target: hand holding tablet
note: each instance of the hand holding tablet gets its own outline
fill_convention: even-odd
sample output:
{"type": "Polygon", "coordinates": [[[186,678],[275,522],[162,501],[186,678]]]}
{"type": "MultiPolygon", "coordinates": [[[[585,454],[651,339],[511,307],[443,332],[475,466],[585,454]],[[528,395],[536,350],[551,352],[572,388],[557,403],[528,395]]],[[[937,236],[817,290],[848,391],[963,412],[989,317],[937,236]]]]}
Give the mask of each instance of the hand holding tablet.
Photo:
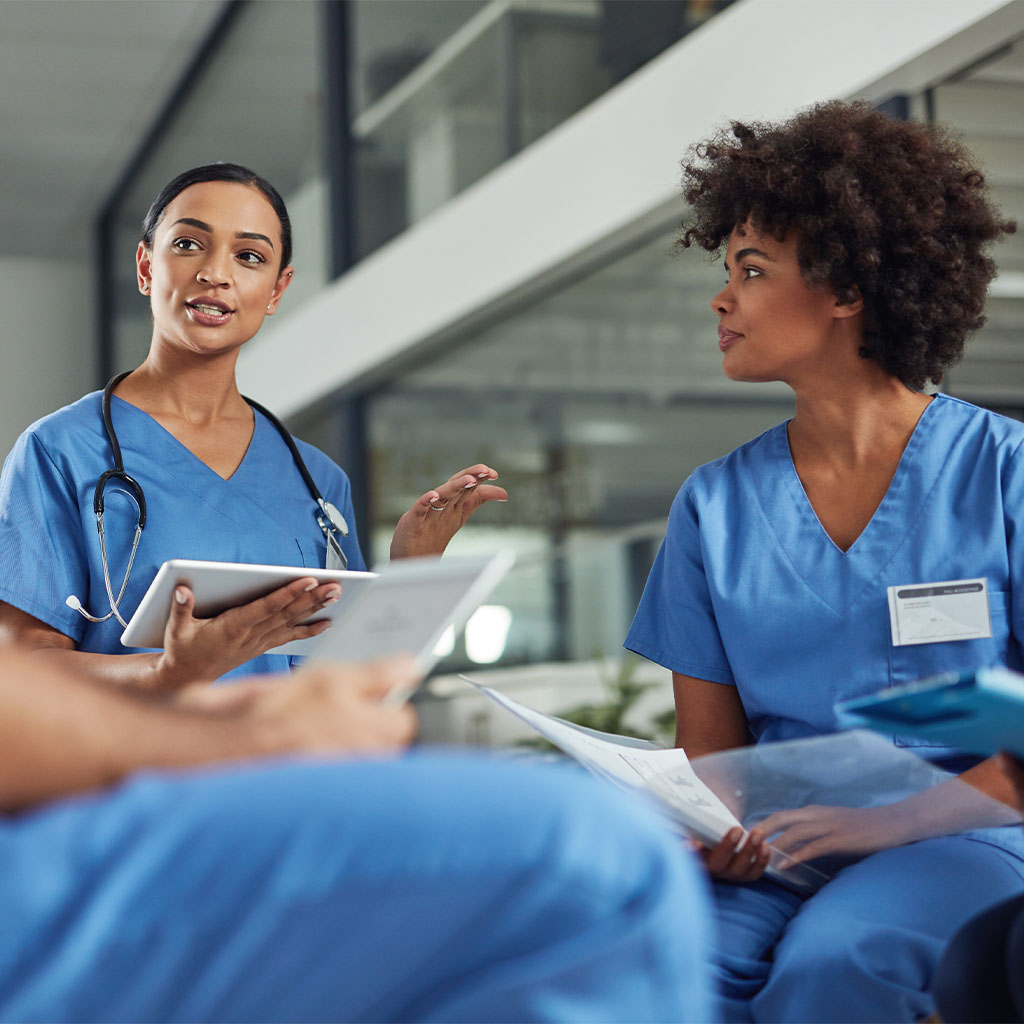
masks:
{"type": "MultiPolygon", "coordinates": [[[[362,661],[402,652],[413,656],[424,675],[437,661],[435,648],[448,626],[459,630],[505,574],[515,560],[509,551],[486,556],[402,559],[383,568],[380,573],[182,560],[164,562],[121,638],[124,646],[161,648],[175,589],[181,583],[189,586],[195,595],[195,617],[210,617],[263,596],[292,581],[310,576],[321,582],[338,581],[343,588],[339,600],[314,616],[316,621],[329,617],[333,624],[324,634],[276,647],[277,652],[309,655],[313,661],[362,661]]],[[[392,696],[396,704],[409,693],[392,696]]]]}
{"type": "MultiPolygon", "coordinates": [[[[163,563],[120,639],[124,647],[160,649],[164,646],[164,632],[171,609],[176,586],[187,585],[195,596],[194,615],[198,618],[211,618],[229,609],[252,602],[295,580],[308,577],[322,583],[339,582],[343,593],[350,595],[374,577],[376,573],[344,570],[311,569],[304,567],[174,559],[163,563]]],[[[307,654],[315,637],[281,645],[273,652],[284,654],[307,654]]],[[[307,621],[333,620],[340,611],[337,603],[325,608],[307,621]]]]}

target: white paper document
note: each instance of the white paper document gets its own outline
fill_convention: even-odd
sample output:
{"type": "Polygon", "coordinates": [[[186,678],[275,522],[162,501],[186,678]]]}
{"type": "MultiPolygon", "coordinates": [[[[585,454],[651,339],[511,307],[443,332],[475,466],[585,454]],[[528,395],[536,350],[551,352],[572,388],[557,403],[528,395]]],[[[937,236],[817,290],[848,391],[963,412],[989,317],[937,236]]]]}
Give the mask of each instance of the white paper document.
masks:
{"type": "MultiPolygon", "coordinates": [[[[676,826],[707,844],[713,845],[733,827],[742,827],[741,823],[727,806],[697,775],[683,749],[664,749],[646,741],[595,731],[536,711],[495,690],[462,676],[463,680],[519,718],[594,774],[626,789],[638,790],[655,798],[676,826]]],[[[786,857],[774,852],[766,873],[776,880],[796,889],[816,889],[829,877],[806,865],[797,865],[782,871],[778,866],[786,857]]]]}

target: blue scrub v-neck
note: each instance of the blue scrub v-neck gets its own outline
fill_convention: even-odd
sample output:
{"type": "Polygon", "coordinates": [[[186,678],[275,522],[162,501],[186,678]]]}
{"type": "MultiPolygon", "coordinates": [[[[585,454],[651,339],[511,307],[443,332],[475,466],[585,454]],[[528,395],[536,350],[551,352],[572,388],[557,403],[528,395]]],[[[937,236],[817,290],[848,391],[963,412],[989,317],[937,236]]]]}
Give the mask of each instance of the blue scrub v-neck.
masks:
{"type": "MultiPolygon", "coordinates": [[[[169,430],[148,412],[114,394],[111,399],[111,416],[114,421],[114,409],[119,409],[118,418],[124,417],[130,421],[142,417],[149,421],[146,431],[156,437],[166,434],[168,456],[179,455],[182,468],[187,464],[191,470],[200,472],[204,469],[223,482],[230,484],[249,459],[257,432],[263,419],[255,410],[251,410],[254,422],[251,436],[241,459],[230,476],[223,477],[191,450],[169,430]]],[[[114,422],[115,431],[118,425],[114,422]]]]}
{"type": "MultiPolygon", "coordinates": [[[[225,478],[205,462],[148,412],[113,395],[111,403],[112,420],[121,442],[123,451],[131,447],[147,451],[151,457],[159,454],[161,464],[166,471],[174,474],[182,483],[201,495],[208,489],[218,490],[221,484],[225,491],[247,490],[255,482],[250,467],[275,439],[280,444],[279,435],[263,416],[253,410],[254,426],[246,451],[232,474],[225,478]],[[143,443],[132,443],[129,439],[142,439],[143,443]]],[[[125,454],[126,470],[128,458],[125,454]]]]}
{"type": "Polygon", "coordinates": [[[837,547],[820,524],[798,479],[783,423],[690,475],[673,503],[668,528],[626,641],[626,647],[684,675],[736,686],[755,739],[780,740],[835,731],[835,702],[941,672],[997,664],[1024,669],[1020,643],[1024,626],[1024,425],[941,394],[924,410],[886,494],[862,534],[846,553],[837,547]],[[992,638],[896,647],[892,646],[887,587],[978,577],[988,578],[992,638]]]}
{"type": "Polygon", "coordinates": [[[757,496],[764,509],[774,508],[775,503],[767,492],[774,479],[785,491],[792,515],[766,514],[766,522],[796,572],[818,599],[825,602],[839,616],[850,612],[857,603],[873,592],[873,585],[896,554],[916,520],[912,510],[925,505],[943,464],[927,458],[932,445],[932,416],[935,399],[925,407],[905,447],[889,486],[864,529],[845,551],[837,545],[818,518],[797,472],[788,438],[788,421],[768,431],[764,436],[766,460],[776,464],[775,473],[754,472],[757,496]]]}
{"type": "MultiPolygon", "coordinates": [[[[253,436],[239,466],[228,480],[221,477],[143,410],[115,397],[110,409],[123,453],[125,470],[144,488],[148,517],[121,609],[127,619],[134,611],[161,563],[171,557],[315,567],[324,566],[325,542],[315,517],[316,507],[288,449],[272,424],[256,411],[253,436]]],[[[100,411],[100,392],[95,392],[35,423],[20,437],[5,464],[0,484],[0,598],[72,638],[80,650],[112,654],[128,652],[120,643],[122,628],[113,617],[104,623],[89,623],[64,603],[74,593],[91,612],[102,615],[108,610],[93,505],[96,480],[113,462],[100,411]]],[[[349,481],[341,469],[313,446],[295,441],[323,495],[340,509],[352,531],[341,543],[352,569],[365,568],[356,537],[349,481]]],[[[125,489],[113,486],[106,491],[104,520],[113,588],[120,588],[139,511],[125,489]]],[[[229,674],[287,670],[291,663],[285,655],[262,655],[229,674]]]]}

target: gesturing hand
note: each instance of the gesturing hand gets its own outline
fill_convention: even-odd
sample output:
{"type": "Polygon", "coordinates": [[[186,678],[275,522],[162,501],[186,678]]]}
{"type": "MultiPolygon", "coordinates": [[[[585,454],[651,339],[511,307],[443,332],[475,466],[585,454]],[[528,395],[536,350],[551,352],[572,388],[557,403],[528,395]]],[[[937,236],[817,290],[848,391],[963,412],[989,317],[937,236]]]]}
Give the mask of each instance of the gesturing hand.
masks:
{"type": "Polygon", "coordinates": [[[423,494],[401,518],[397,524],[391,546],[391,559],[442,554],[454,535],[480,506],[489,501],[506,501],[509,495],[503,488],[483,482],[497,478],[497,472],[486,465],[478,464],[458,472],[437,488],[423,494]]]}
{"type": "Polygon", "coordinates": [[[319,584],[313,578],[302,578],[294,581],[266,596],[208,619],[193,617],[195,598],[189,587],[180,585],[176,588],[170,616],[164,632],[164,650],[158,664],[157,673],[163,690],[175,690],[192,683],[212,680],[267,651],[285,643],[318,635],[330,626],[326,620],[306,625],[299,624],[338,599],[342,588],[336,583],[319,584]]]}

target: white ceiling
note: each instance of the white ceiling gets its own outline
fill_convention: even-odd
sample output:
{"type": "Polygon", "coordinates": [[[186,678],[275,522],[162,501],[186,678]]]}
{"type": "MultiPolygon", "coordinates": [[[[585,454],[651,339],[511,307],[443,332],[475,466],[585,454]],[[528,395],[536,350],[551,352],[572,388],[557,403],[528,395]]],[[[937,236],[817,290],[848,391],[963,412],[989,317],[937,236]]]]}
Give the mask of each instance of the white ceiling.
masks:
{"type": "Polygon", "coordinates": [[[93,219],[137,145],[222,8],[224,0],[0,0],[0,255],[66,258],[91,252],[93,219]]]}

